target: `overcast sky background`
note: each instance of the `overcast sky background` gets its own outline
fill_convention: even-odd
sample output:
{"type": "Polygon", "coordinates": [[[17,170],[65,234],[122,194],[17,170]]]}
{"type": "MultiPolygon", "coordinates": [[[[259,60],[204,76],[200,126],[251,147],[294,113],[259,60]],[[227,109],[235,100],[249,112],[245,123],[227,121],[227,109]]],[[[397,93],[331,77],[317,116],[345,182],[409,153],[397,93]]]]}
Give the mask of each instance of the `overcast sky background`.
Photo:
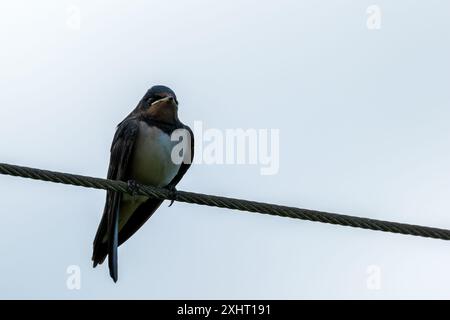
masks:
{"type": "MultiPolygon", "coordinates": [[[[201,119],[205,128],[280,129],[280,169],[278,175],[262,176],[257,165],[194,165],[179,185],[179,189],[230,196],[395,221],[450,228],[450,42],[450,3],[446,1],[305,1],[54,1],[1,1],[0,6],[0,162],[4,162],[88,175],[105,177],[109,159],[109,149],[116,125],[127,115],[150,86],[163,83],[175,89],[180,101],[180,119],[190,125],[201,119]],[[382,9],[381,30],[368,30],[366,8],[375,3],[382,9]],[[81,17],[79,30],[71,19],[78,9],[81,17]]],[[[104,205],[105,192],[68,186],[1,176],[0,298],[289,298],[450,298],[450,242],[363,230],[179,203],[167,208],[167,202],[119,252],[119,283],[112,283],[105,264],[93,270],[90,260],[93,240],[104,205]],[[81,270],[81,290],[68,290],[66,268],[76,264],[81,270]],[[379,291],[367,284],[370,265],[381,272],[379,291]]]]}

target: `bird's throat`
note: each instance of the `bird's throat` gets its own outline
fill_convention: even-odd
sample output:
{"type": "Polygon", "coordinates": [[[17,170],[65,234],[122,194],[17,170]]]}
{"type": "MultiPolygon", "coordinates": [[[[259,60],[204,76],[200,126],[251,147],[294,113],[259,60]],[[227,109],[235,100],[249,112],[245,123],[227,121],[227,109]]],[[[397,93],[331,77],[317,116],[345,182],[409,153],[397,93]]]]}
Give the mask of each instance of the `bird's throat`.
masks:
{"type": "Polygon", "coordinates": [[[169,124],[174,124],[178,122],[178,108],[176,104],[169,102],[162,102],[151,106],[145,113],[151,119],[161,122],[169,124]]]}

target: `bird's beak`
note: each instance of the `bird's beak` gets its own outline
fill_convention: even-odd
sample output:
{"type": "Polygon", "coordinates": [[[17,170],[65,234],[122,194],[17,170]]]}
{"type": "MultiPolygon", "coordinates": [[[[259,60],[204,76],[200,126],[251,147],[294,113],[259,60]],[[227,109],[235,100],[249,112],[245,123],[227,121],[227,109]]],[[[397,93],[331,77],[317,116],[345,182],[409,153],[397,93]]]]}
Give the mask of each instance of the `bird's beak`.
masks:
{"type": "Polygon", "coordinates": [[[167,97],[160,99],[152,103],[151,105],[153,105],[163,102],[174,101],[174,98],[170,96],[167,96],[167,97]]]}

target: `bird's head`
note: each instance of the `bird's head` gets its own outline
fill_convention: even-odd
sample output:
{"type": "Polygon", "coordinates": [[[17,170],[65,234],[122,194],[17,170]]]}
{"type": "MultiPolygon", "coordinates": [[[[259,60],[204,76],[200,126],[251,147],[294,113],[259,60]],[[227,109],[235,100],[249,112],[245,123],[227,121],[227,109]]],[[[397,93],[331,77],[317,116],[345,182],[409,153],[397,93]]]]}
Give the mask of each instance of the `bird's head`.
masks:
{"type": "Polygon", "coordinates": [[[153,119],[159,121],[167,123],[176,123],[178,120],[178,101],[176,96],[174,92],[170,88],[161,85],[157,85],[149,89],[142,99],[140,103],[140,112],[153,119]]]}

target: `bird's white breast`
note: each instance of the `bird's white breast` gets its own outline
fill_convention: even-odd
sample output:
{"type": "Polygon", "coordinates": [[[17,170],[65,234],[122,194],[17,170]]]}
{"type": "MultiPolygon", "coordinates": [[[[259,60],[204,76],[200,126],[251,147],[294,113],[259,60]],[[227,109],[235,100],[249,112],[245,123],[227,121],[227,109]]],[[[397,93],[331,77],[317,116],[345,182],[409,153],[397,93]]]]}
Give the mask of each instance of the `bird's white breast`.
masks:
{"type": "Polygon", "coordinates": [[[154,186],[161,187],[168,185],[178,172],[180,165],[173,162],[171,156],[172,150],[178,141],[171,141],[170,137],[168,134],[156,127],[147,125],[145,122],[141,122],[137,139],[135,143],[131,169],[132,177],[138,182],[154,186]]]}
{"type": "MultiPolygon", "coordinates": [[[[150,126],[141,121],[137,139],[135,143],[134,150],[131,159],[131,178],[140,183],[159,187],[163,187],[168,185],[178,172],[180,165],[175,164],[171,158],[171,154],[173,147],[178,141],[171,141],[169,135],[156,127],[150,126]]],[[[135,196],[124,194],[122,199],[119,218],[119,229],[120,231],[137,208],[149,198],[145,196],[135,196]]]]}

